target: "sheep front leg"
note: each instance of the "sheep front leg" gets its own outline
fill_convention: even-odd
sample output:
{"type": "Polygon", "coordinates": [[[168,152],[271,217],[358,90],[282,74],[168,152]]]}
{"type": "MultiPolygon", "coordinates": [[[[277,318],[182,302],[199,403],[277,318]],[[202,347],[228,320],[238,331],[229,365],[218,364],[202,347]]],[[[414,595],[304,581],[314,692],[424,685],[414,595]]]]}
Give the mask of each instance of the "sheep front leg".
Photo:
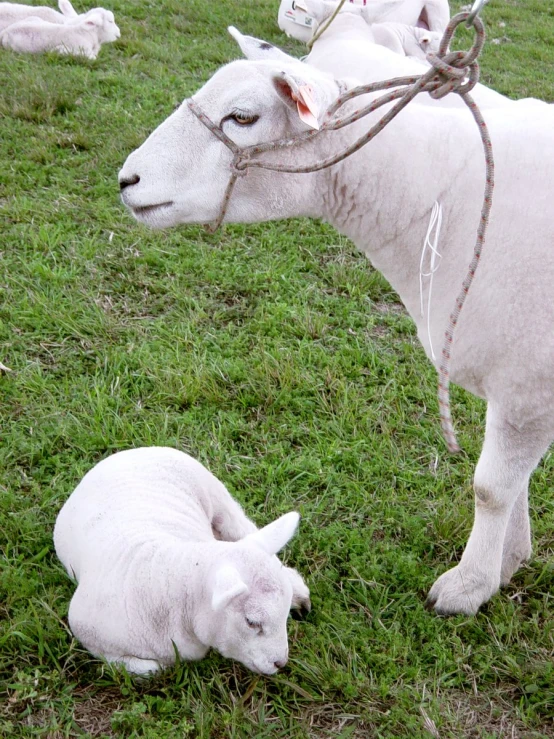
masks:
{"type": "Polygon", "coordinates": [[[527,485],[519,495],[512,510],[504,540],[501,571],[501,586],[508,585],[513,575],[519,568],[522,563],[530,558],[532,552],[527,485]]]}
{"type": "Polygon", "coordinates": [[[427,604],[441,614],[463,613],[471,615],[498,590],[502,579],[515,564],[520,555],[528,554],[530,547],[521,546],[528,538],[528,523],[525,491],[531,474],[551,442],[548,434],[533,428],[518,430],[488,405],[485,441],[474,477],[475,505],[474,526],[459,565],[443,574],[430,589],[427,604]]]}

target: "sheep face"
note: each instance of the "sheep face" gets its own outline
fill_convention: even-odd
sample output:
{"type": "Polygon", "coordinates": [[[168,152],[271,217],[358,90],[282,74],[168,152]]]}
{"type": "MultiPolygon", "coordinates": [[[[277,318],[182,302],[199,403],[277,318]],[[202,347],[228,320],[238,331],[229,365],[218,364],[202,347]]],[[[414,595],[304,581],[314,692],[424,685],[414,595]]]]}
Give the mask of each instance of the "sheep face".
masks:
{"type": "Polygon", "coordinates": [[[291,605],[292,587],[283,567],[278,560],[253,549],[241,547],[240,558],[235,565],[227,563],[216,570],[212,595],[212,618],[205,635],[209,644],[226,657],[236,659],[255,672],[270,675],[286,664],[288,657],[287,620],[291,605]]]}
{"type": "Polygon", "coordinates": [[[429,31],[421,29],[415,29],[419,31],[419,45],[424,54],[431,53],[438,53],[442,38],[442,34],[438,32],[429,31]]]}
{"type": "MultiPolygon", "coordinates": [[[[231,172],[232,153],[191,111],[185,101],[126,161],[119,175],[123,201],[137,220],[154,228],[163,228],[183,223],[208,223],[218,216],[231,172]]],[[[194,97],[195,101],[213,122],[241,148],[285,137],[307,129],[307,124],[300,119],[296,96],[300,87],[309,86],[321,116],[338,93],[337,83],[330,77],[291,58],[290,62],[266,61],[236,61],[219,70],[194,97]]],[[[237,181],[228,209],[226,221],[247,222],[300,215],[313,215],[305,176],[287,176],[287,188],[280,187],[275,173],[253,169],[237,181]]],[[[288,156],[290,162],[298,153],[279,152],[279,161],[288,156]]]]}
{"type": "Polygon", "coordinates": [[[106,43],[113,42],[120,38],[121,33],[119,28],[116,24],[113,12],[102,8],[96,8],[89,11],[82,16],[78,16],[76,20],[78,22],[79,18],[83,18],[95,25],[98,30],[98,39],[100,43],[106,43]]]}

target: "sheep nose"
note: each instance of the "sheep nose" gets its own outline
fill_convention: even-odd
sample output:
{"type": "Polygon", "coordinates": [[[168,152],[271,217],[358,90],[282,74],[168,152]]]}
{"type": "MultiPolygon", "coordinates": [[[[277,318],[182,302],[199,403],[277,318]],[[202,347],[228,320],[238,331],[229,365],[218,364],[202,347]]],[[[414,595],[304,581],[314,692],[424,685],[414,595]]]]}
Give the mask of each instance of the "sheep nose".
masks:
{"type": "Polygon", "coordinates": [[[287,660],[278,660],[274,662],[274,666],[278,669],[279,669],[283,668],[286,664],[287,660]]]}
{"type": "Polygon", "coordinates": [[[120,190],[122,191],[129,186],[131,186],[140,183],[140,176],[136,175],[124,178],[125,177],[121,177],[119,181],[120,190]]]}

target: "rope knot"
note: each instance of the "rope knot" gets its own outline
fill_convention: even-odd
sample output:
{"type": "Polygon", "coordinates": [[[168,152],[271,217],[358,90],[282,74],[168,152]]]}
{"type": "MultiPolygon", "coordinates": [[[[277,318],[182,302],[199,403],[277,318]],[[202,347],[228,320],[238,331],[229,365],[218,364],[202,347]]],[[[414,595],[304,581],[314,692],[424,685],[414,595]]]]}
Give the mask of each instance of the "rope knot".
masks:
{"type": "Polygon", "coordinates": [[[468,93],[474,88],[479,79],[479,65],[475,60],[467,66],[464,64],[466,55],[462,52],[451,52],[442,57],[433,53],[427,54],[427,59],[437,73],[433,79],[436,87],[428,92],[433,99],[440,99],[452,92],[461,95],[468,93]]]}
{"type": "Polygon", "coordinates": [[[231,163],[230,168],[233,174],[237,177],[242,177],[247,174],[250,161],[250,153],[238,150],[234,155],[231,163]]]}
{"type": "Polygon", "coordinates": [[[485,38],[484,25],[478,16],[471,18],[471,13],[461,13],[452,18],[445,31],[437,54],[429,53],[426,58],[437,73],[435,80],[436,88],[428,92],[433,99],[441,99],[451,92],[462,95],[470,92],[475,86],[479,79],[479,67],[476,60],[482,49],[485,38]],[[464,21],[468,21],[475,30],[475,37],[471,48],[466,52],[449,52],[448,49],[455,31],[464,21]]]}

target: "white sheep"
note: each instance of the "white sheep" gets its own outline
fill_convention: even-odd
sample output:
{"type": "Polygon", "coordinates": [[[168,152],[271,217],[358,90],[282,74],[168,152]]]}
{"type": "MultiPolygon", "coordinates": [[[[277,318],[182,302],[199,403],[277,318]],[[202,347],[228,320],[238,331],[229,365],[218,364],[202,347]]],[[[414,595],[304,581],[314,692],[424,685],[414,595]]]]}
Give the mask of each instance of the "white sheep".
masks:
{"type": "Polygon", "coordinates": [[[61,12],[56,11],[52,8],[44,6],[36,6],[6,2],[0,2],[0,32],[10,25],[26,19],[30,17],[37,17],[50,23],[61,24],[65,23],[67,17],[72,17],[73,8],[68,0],[60,0],[59,5],[61,12]]]}
{"type": "Polygon", "coordinates": [[[297,528],[299,516],[292,511],[258,531],[223,485],[202,464],[179,450],[161,447],[148,447],[116,453],[100,462],[87,473],[61,509],[55,524],[54,537],[56,552],[68,573],[78,584],[69,607],[69,624],[74,635],[95,655],[125,666],[131,673],[148,674],[175,663],[175,650],[183,660],[198,660],[205,656],[210,647],[260,673],[273,674],[288,661],[287,621],[290,608],[310,609],[309,591],[297,571],[283,566],[275,554],[290,540],[297,528]]]}
{"type": "Polygon", "coordinates": [[[102,44],[117,40],[120,36],[120,31],[111,12],[103,9],[96,9],[75,17],[68,18],[63,24],[54,23],[32,16],[10,25],[0,33],[0,46],[22,53],[40,53],[50,51],[96,59],[102,44]]]}
{"type": "MultiPolygon", "coordinates": [[[[75,19],[78,15],[69,0],[58,0],[58,5],[60,12],[46,6],[37,6],[6,2],[0,2],[0,32],[10,25],[31,17],[40,18],[50,23],[63,24],[69,19],[75,19]]],[[[106,20],[109,20],[109,12],[102,8],[95,8],[94,10],[106,16],[106,20]]],[[[112,13],[111,21],[114,21],[112,13]]]]}
{"type": "MultiPolygon", "coordinates": [[[[348,12],[357,14],[369,24],[392,21],[414,26],[420,25],[425,29],[442,33],[447,26],[450,16],[448,0],[372,0],[366,4],[347,2],[343,5],[339,13],[348,12]]],[[[278,25],[287,35],[307,43],[318,29],[321,21],[313,11],[310,3],[305,0],[281,0],[278,15],[278,25]]],[[[339,0],[321,0],[325,6],[325,17],[329,17],[337,7],[339,0]]]]}
{"type": "MultiPolygon", "coordinates": [[[[554,281],[552,196],[554,189],[554,106],[523,101],[485,111],[496,160],[495,190],[488,232],[480,264],[453,337],[450,379],[487,401],[486,433],[482,453],[475,471],[475,522],[460,564],[442,575],[430,590],[429,601],[440,613],[475,613],[514,573],[531,552],[527,493],[529,477],[554,438],[554,303],[551,292],[554,281]]],[[[438,367],[441,357],[431,350],[442,346],[445,328],[471,259],[483,200],[485,163],[482,144],[472,115],[467,110],[411,103],[369,144],[335,166],[306,174],[286,174],[253,167],[237,179],[226,213],[225,222],[254,222],[302,216],[322,218],[350,238],[383,274],[397,292],[417,326],[419,338],[430,360],[438,367]],[[442,207],[442,225],[436,246],[442,257],[434,276],[432,300],[426,310],[427,290],[420,291],[421,257],[435,203],[442,207]]],[[[119,174],[123,201],[137,220],[157,230],[185,223],[210,223],[219,216],[228,185],[233,154],[197,116],[185,101],[128,157],[119,174]]],[[[321,124],[326,110],[348,86],[307,64],[293,60],[235,61],[220,69],[193,97],[193,102],[241,148],[307,132],[306,107],[321,124]]],[[[346,127],[264,155],[263,160],[291,166],[315,163],[347,148],[377,121],[380,111],[346,127]]],[[[342,116],[360,107],[357,98],[343,108],[342,116]]]]}
{"type": "Polygon", "coordinates": [[[442,33],[396,22],[373,23],[369,28],[373,36],[375,43],[385,47],[398,54],[420,59],[425,61],[428,53],[437,53],[442,39],[442,33]]]}

